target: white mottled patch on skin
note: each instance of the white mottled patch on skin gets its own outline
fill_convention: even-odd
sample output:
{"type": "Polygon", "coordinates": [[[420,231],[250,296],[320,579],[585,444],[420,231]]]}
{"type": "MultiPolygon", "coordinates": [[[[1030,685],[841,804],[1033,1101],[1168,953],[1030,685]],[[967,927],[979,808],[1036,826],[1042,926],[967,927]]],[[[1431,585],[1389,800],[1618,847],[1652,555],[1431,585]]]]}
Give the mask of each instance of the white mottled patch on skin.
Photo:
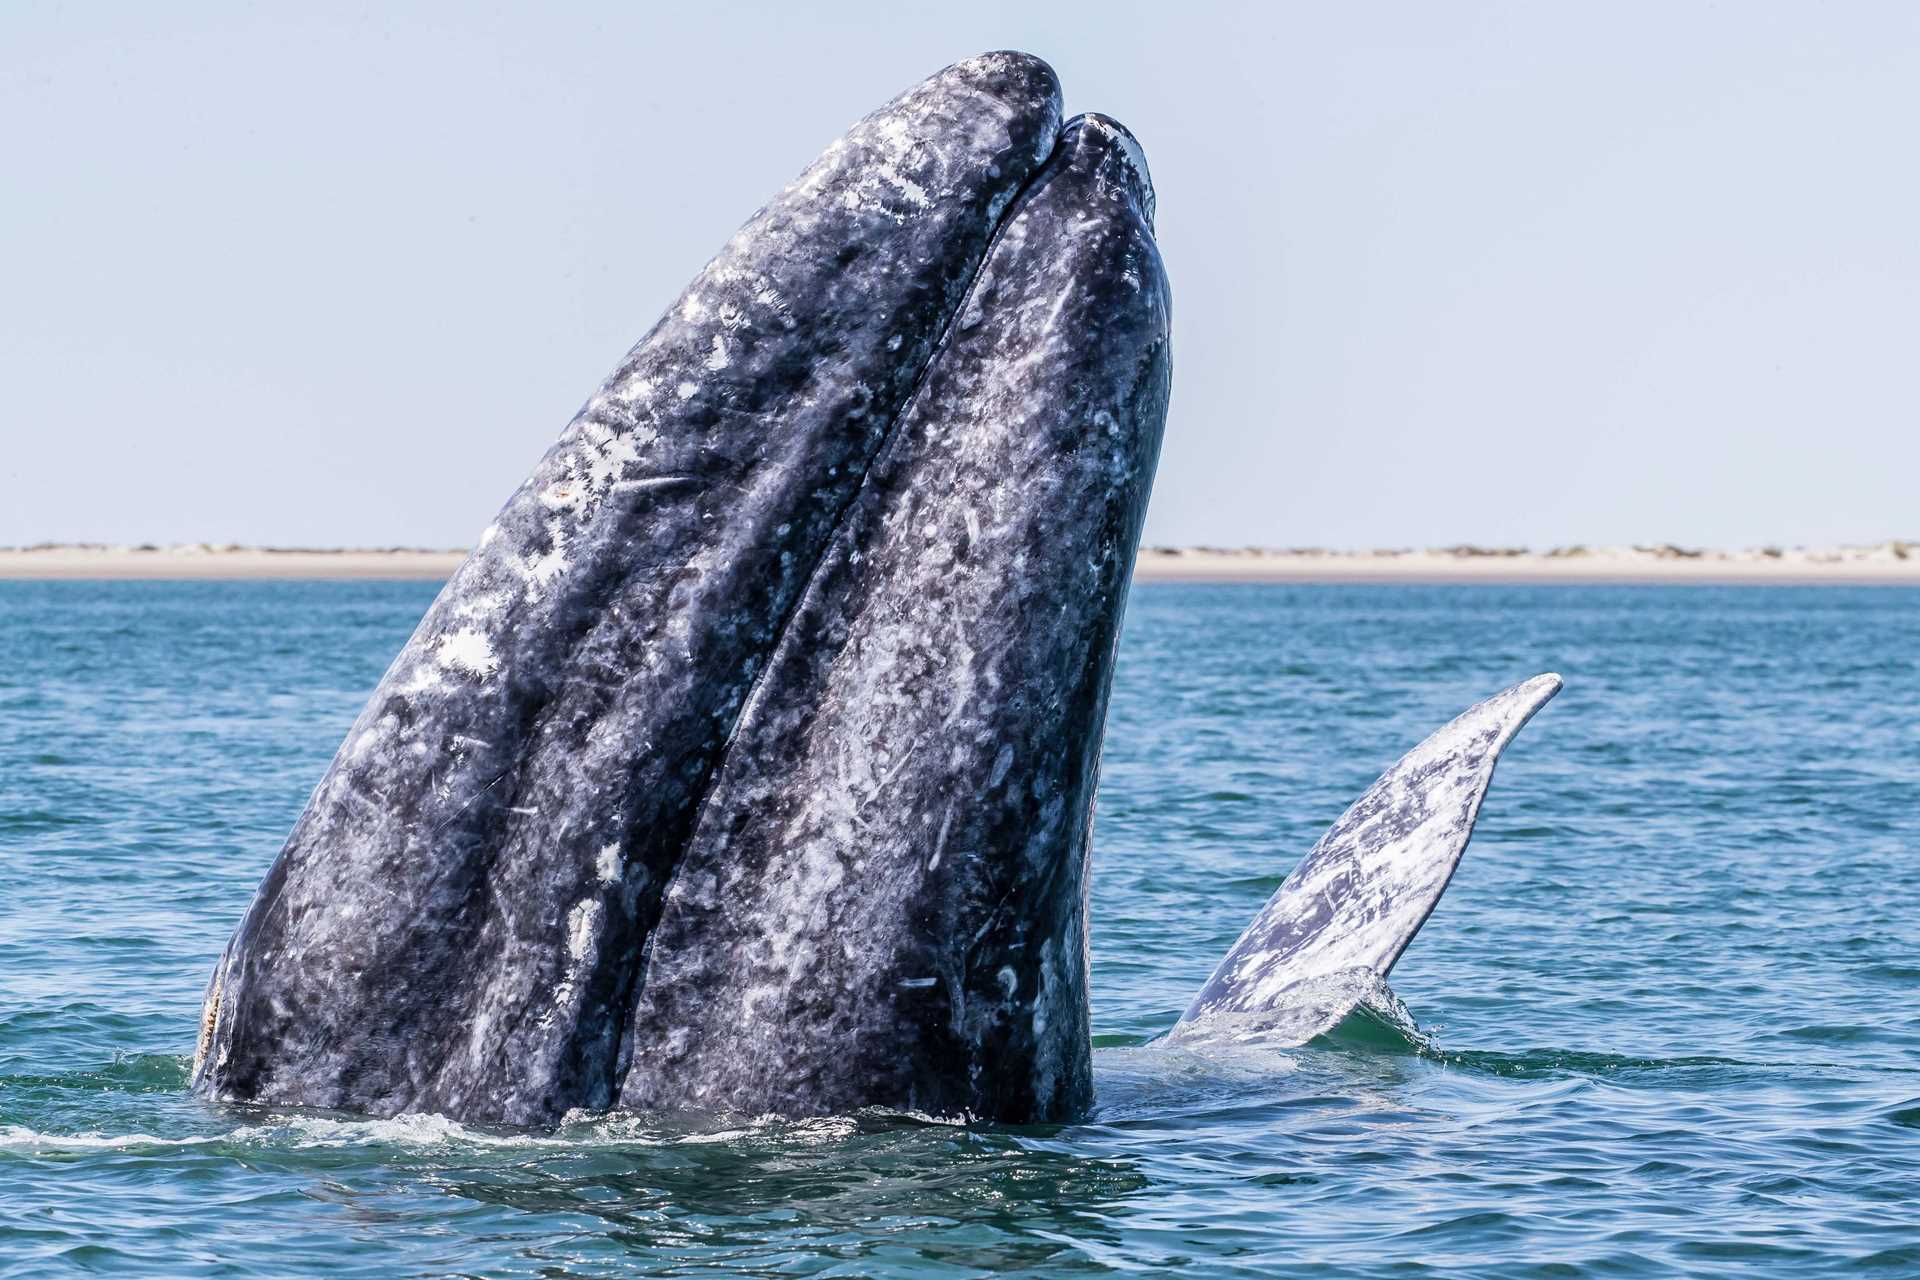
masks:
{"type": "Polygon", "coordinates": [[[897,154],[908,150],[915,145],[916,139],[913,129],[908,120],[894,114],[879,121],[875,131],[893,152],[897,154]]]}
{"type": "Polygon", "coordinates": [[[885,164],[876,167],[878,176],[892,186],[900,195],[917,208],[925,209],[931,207],[933,201],[924,188],[901,173],[894,166],[885,164]]]}
{"type": "Polygon", "coordinates": [[[724,336],[717,333],[712,336],[710,352],[705,361],[705,369],[716,373],[730,367],[731,361],[724,336]]]}
{"type": "Polygon", "coordinates": [[[580,490],[565,481],[545,487],[538,496],[539,502],[550,510],[568,509],[577,505],[581,499],[580,490]]]}
{"type": "Polygon", "coordinates": [[[578,901],[568,914],[566,946],[569,960],[564,976],[554,990],[552,1006],[540,1016],[541,1025],[549,1025],[556,1012],[568,1010],[578,994],[582,970],[596,958],[603,913],[602,904],[590,897],[578,901]]]}
{"type": "Polygon", "coordinates": [[[521,556],[516,561],[516,568],[531,585],[544,588],[566,571],[571,562],[560,539],[555,538],[552,546],[547,552],[534,556],[521,556]]]}
{"type": "Polygon", "coordinates": [[[696,383],[689,381],[682,381],[676,388],[677,395],[682,400],[690,399],[700,389],[696,383]]]}
{"type": "Polygon", "coordinates": [[[492,1037],[494,1015],[492,1007],[482,1002],[473,1014],[470,1037],[467,1043],[467,1058],[470,1064],[477,1066],[483,1062],[488,1051],[495,1043],[492,1037]]]}
{"type": "Polygon", "coordinates": [[[496,611],[508,603],[511,597],[507,592],[488,592],[476,595],[462,602],[453,609],[454,616],[463,620],[478,620],[496,611]]]}
{"type": "Polygon", "coordinates": [[[584,501],[575,508],[577,514],[582,520],[593,511],[599,499],[621,479],[627,466],[641,462],[644,450],[659,439],[658,429],[643,422],[624,432],[609,432],[602,436],[588,438],[589,447],[580,451],[569,463],[573,473],[586,490],[584,501]]]}
{"type": "Polygon", "coordinates": [[[609,843],[601,849],[596,860],[596,869],[597,877],[602,884],[611,885],[620,881],[624,866],[619,843],[609,843]]]}
{"type": "Polygon", "coordinates": [[[1050,937],[1042,941],[1040,973],[1040,989],[1033,1002],[1030,1014],[1031,1030],[1037,1044],[1044,1044],[1058,982],[1054,969],[1054,942],[1050,937]]]}
{"type": "Polygon", "coordinates": [[[490,677],[498,670],[499,661],[487,636],[477,628],[467,627],[440,637],[436,647],[436,659],[444,669],[462,672],[482,678],[490,677]]]}
{"type": "Polygon", "coordinates": [[[602,905],[595,899],[583,899],[569,912],[568,954],[576,962],[585,961],[596,944],[602,912],[602,905]]]}
{"type": "Polygon", "coordinates": [[[350,759],[359,760],[380,743],[381,739],[398,727],[398,721],[394,716],[389,715],[381,717],[355,738],[348,754],[350,759]]]}
{"type": "Polygon", "coordinates": [[[845,175],[848,184],[839,199],[844,208],[883,216],[897,223],[906,221],[908,216],[892,206],[903,203],[913,213],[933,209],[936,199],[918,179],[909,175],[922,168],[915,161],[928,144],[916,133],[912,122],[900,115],[877,121],[871,135],[872,151],[866,166],[855,174],[845,175]]]}

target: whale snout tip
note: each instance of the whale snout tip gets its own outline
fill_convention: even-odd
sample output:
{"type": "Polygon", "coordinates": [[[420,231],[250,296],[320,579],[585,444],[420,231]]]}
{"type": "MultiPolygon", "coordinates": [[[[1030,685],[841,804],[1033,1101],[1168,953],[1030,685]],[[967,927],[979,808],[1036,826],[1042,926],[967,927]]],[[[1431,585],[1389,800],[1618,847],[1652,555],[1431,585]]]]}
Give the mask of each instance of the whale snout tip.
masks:
{"type": "Polygon", "coordinates": [[[998,50],[980,54],[953,64],[941,75],[959,79],[978,89],[1008,99],[1057,104],[1061,97],[1061,85],[1057,74],[1049,63],[1035,55],[1015,50],[998,50]]]}
{"type": "Polygon", "coordinates": [[[1132,191],[1148,224],[1153,223],[1157,205],[1157,198],[1143,147],[1131,130],[1112,117],[1099,113],[1085,113],[1069,120],[1062,134],[1077,135],[1081,141],[1101,146],[1121,171],[1124,182],[1132,191]]]}

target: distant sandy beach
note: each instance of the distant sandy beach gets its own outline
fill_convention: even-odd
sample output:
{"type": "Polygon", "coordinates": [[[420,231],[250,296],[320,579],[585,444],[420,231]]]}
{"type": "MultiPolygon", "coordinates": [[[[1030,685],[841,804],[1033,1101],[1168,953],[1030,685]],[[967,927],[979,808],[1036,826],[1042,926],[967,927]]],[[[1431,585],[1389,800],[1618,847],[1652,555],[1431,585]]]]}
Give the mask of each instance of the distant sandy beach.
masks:
{"type": "Polygon", "coordinates": [[[1671,546],[1560,548],[1548,551],[1462,547],[1420,550],[1350,551],[1143,547],[1135,575],[1141,581],[1251,582],[1435,582],[1781,584],[1920,584],[1920,543],[1891,541],[1870,546],[1818,549],[1693,550],[1671,546]]]}
{"type": "Polygon", "coordinates": [[[253,579],[444,580],[463,561],[466,551],[397,548],[379,549],[287,549],[196,544],[169,546],[129,546],[56,544],[23,548],[0,548],[0,579],[253,579]]]}
{"type": "MultiPolygon", "coordinates": [[[[1672,547],[1566,548],[1542,551],[1463,547],[1421,550],[1353,551],[1145,547],[1139,557],[1136,580],[1232,583],[1502,582],[1563,583],[1920,584],[1920,543],[1891,541],[1869,546],[1822,549],[1695,550],[1672,547]]],[[[462,561],[465,551],[422,549],[286,549],[195,544],[162,546],[59,545],[0,549],[0,579],[261,579],[442,580],[462,561]]]]}

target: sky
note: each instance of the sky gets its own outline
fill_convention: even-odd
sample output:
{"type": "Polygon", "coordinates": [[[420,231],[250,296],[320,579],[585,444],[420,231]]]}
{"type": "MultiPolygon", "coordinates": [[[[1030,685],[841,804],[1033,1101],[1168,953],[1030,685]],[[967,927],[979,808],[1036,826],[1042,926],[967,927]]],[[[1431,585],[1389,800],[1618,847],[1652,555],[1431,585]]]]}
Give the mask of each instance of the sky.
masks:
{"type": "Polygon", "coordinates": [[[1920,6],[1906,3],[1150,3],[341,5],[8,3],[0,16],[0,545],[56,541],[462,546],[472,541],[597,384],[737,226],[857,118],[945,64],[996,47],[1037,52],[1061,73],[1068,113],[1098,109],[1127,123],[1147,149],[1174,303],[1173,400],[1145,538],[1151,543],[1364,548],[1453,545],[1825,545],[1920,537],[1920,164],[1920,6]]]}

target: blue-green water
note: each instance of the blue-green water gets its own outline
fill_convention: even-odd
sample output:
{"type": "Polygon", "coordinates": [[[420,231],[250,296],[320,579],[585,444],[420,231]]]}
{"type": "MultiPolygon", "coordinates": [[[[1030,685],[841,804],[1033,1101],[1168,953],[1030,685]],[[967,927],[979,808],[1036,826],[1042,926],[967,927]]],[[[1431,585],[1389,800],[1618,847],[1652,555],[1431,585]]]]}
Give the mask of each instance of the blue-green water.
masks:
{"type": "Polygon", "coordinates": [[[365,695],[434,593],[421,584],[0,583],[0,1274],[485,1276],[1087,1274],[1123,1271],[1242,1276],[1920,1274],[1920,592],[1902,589],[1141,587],[1134,594],[1107,740],[1093,903],[1097,1113],[1071,1127],[973,1130],[876,1117],[704,1129],[617,1117],[542,1136],[474,1132],[431,1117],[380,1122],[224,1108],[184,1090],[205,974],[365,695]],[[1455,885],[1393,976],[1423,1035],[1360,1018],[1299,1051],[1173,1052],[1148,1048],[1319,831],[1402,751],[1483,694],[1549,668],[1569,683],[1508,752],[1455,885]]]}

